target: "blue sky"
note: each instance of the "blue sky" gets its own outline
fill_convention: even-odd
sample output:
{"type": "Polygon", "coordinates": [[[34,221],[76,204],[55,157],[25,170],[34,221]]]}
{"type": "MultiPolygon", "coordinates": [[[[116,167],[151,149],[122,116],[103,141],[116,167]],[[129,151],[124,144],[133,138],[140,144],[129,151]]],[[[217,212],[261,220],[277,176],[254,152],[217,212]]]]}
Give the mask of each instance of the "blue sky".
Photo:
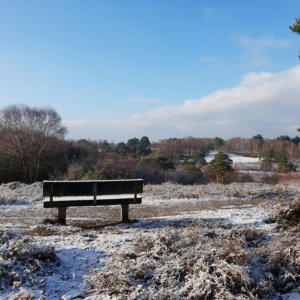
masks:
{"type": "Polygon", "coordinates": [[[140,138],[146,134],[153,142],[164,138],[189,136],[200,137],[220,137],[226,139],[233,137],[250,137],[259,133],[266,137],[272,138],[286,134],[294,137],[300,124],[300,66],[298,58],[300,47],[300,35],[291,32],[288,28],[300,14],[300,0],[273,1],[211,0],[60,0],[0,0],[0,108],[13,104],[24,104],[41,107],[51,106],[60,114],[69,131],[67,138],[89,138],[119,142],[134,137],[140,138]]]}

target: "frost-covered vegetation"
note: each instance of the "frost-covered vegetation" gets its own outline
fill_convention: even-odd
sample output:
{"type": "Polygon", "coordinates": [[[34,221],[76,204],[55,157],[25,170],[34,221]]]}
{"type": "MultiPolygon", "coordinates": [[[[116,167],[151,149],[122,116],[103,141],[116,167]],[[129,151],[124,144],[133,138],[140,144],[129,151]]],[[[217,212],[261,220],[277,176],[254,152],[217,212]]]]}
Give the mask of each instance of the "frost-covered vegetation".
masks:
{"type": "Polygon", "coordinates": [[[86,280],[89,284],[89,294],[94,295],[93,299],[143,299],[270,299],[281,293],[286,293],[294,290],[300,292],[298,288],[300,283],[299,269],[300,251],[299,235],[287,233],[286,236],[272,239],[262,230],[251,228],[233,228],[229,225],[200,223],[196,225],[179,228],[165,228],[153,235],[139,236],[131,243],[120,251],[108,261],[105,268],[87,277],[86,280]]]}
{"type": "Polygon", "coordinates": [[[233,183],[228,185],[220,184],[213,184],[188,186],[175,184],[169,182],[161,185],[146,185],[144,189],[144,194],[148,197],[152,198],[171,199],[180,198],[185,199],[189,198],[196,199],[211,199],[215,201],[217,200],[232,199],[244,199],[267,198],[284,198],[293,199],[299,191],[299,188],[295,185],[279,184],[273,185],[261,183],[233,183]]]}
{"type": "Polygon", "coordinates": [[[53,219],[56,211],[50,212],[42,208],[41,184],[29,185],[14,183],[0,185],[1,195],[7,200],[5,205],[0,206],[0,299],[84,299],[88,300],[103,299],[222,299],[230,300],[241,299],[273,299],[294,300],[300,291],[300,238],[299,234],[300,218],[300,202],[299,198],[300,186],[297,182],[272,185],[252,182],[250,183],[214,184],[187,186],[170,183],[159,185],[145,185],[143,204],[130,207],[131,219],[138,219],[133,223],[113,225],[115,212],[108,207],[99,209],[89,208],[84,209],[78,208],[68,212],[68,226],[63,226],[42,221],[53,219]],[[112,219],[109,223],[102,221],[105,216],[112,219]]]}
{"type": "Polygon", "coordinates": [[[9,182],[11,183],[1,184],[0,187],[0,205],[5,205],[14,203],[17,204],[26,203],[34,201],[37,201],[43,199],[41,198],[42,192],[41,193],[42,183],[39,182],[29,185],[23,183],[17,182],[9,182]]]}
{"type": "Polygon", "coordinates": [[[251,233],[244,230],[235,232],[221,228],[211,228],[201,224],[180,228],[165,228],[156,234],[138,237],[129,245],[108,261],[105,268],[94,275],[86,278],[90,285],[90,293],[98,295],[105,295],[122,299],[128,298],[135,299],[231,299],[238,295],[243,299],[247,299],[253,290],[254,286],[248,266],[252,255],[245,250],[247,236],[260,235],[256,233],[251,233]]]}
{"type": "Polygon", "coordinates": [[[52,273],[55,268],[59,263],[59,260],[54,251],[54,247],[36,245],[32,239],[20,235],[12,234],[14,233],[0,231],[0,292],[4,290],[15,290],[18,292],[13,294],[7,299],[35,299],[35,294],[29,291],[31,288],[36,289],[38,286],[42,291],[44,288],[45,281],[38,279],[42,276],[46,277],[52,273]]]}

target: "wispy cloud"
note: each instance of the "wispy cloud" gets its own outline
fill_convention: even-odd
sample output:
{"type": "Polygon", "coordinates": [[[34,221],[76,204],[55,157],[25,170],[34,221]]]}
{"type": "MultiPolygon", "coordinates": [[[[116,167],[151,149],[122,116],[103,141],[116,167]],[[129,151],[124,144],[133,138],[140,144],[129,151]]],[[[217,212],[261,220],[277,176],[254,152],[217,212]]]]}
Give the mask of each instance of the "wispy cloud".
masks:
{"type": "Polygon", "coordinates": [[[284,49],[290,45],[290,41],[286,39],[275,39],[270,32],[258,38],[254,38],[244,35],[239,34],[235,35],[235,39],[238,44],[246,49],[242,56],[244,63],[251,67],[266,66],[272,63],[270,56],[270,51],[284,49]]]}
{"type": "Polygon", "coordinates": [[[247,36],[239,36],[238,38],[238,42],[243,46],[247,47],[260,49],[273,48],[282,49],[280,48],[285,48],[290,45],[290,41],[286,39],[273,39],[272,34],[268,33],[259,38],[251,38],[247,36]]]}
{"type": "Polygon", "coordinates": [[[218,18],[222,17],[227,16],[226,12],[223,11],[210,6],[211,7],[206,7],[201,10],[201,13],[203,16],[211,18],[211,17],[215,18],[218,17],[218,18]]]}
{"type": "Polygon", "coordinates": [[[200,57],[200,62],[203,63],[207,64],[218,63],[220,62],[221,58],[216,56],[206,56],[204,55],[200,57]]]}
{"type": "Polygon", "coordinates": [[[105,139],[119,141],[126,140],[135,136],[140,137],[146,134],[152,141],[170,137],[182,137],[191,135],[197,137],[212,137],[219,136],[225,139],[238,136],[243,137],[250,137],[258,133],[271,138],[286,134],[293,136],[297,134],[296,128],[300,125],[299,113],[300,109],[299,95],[300,91],[300,65],[291,69],[276,73],[250,73],[244,76],[240,84],[234,88],[221,90],[201,98],[189,100],[178,106],[165,106],[146,111],[140,114],[133,115],[127,120],[110,121],[102,120],[70,120],[66,122],[70,132],[70,137],[81,137],[99,139],[105,139]]]}
{"type": "Polygon", "coordinates": [[[147,104],[156,103],[163,102],[163,99],[155,98],[150,98],[140,97],[137,97],[133,98],[129,101],[131,102],[143,104],[147,104]]]}

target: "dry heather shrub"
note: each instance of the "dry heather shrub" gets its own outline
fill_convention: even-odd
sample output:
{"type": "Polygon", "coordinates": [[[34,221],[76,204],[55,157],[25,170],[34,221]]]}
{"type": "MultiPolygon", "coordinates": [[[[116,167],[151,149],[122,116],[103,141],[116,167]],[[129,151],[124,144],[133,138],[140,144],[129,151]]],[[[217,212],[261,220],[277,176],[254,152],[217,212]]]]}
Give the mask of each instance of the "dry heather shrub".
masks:
{"type": "Polygon", "coordinates": [[[19,292],[11,294],[8,298],[8,300],[31,300],[36,298],[34,293],[31,292],[26,290],[27,289],[21,288],[20,288],[19,292]]]}
{"type": "Polygon", "coordinates": [[[165,180],[173,183],[185,185],[204,184],[208,182],[207,179],[204,178],[202,172],[200,171],[193,171],[195,172],[182,170],[181,171],[177,171],[169,172],[165,174],[165,180]]]}
{"type": "Polygon", "coordinates": [[[224,241],[217,241],[218,249],[219,249],[218,254],[219,258],[224,260],[230,264],[233,263],[239,265],[241,265],[245,263],[249,258],[249,256],[247,252],[243,249],[244,243],[245,242],[238,239],[233,239],[235,240],[230,240],[225,242],[224,244],[224,241]]]}
{"type": "Polygon", "coordinates": [[[297,188],[287,185],[272,185],[255,182],[239,183],[232,183],[228,185],[211,183],[204,185],[198,185],[186,186],[168,182],[161,185],[146,185],[144,189],[144,196],[150,199],[163,199],[186,198],[190,198],[201,199],[201,198],[217,200],[213,203],[219,202],[222,199],[230,198],[231,199],[235,198],[243,200],[263,198],[275,198],[280,197],[284,199],[294,199],[299,193],[297,188]]]}
{"type": "Polygon", "coordinates": [[[263,183],[274,185],[279,183],[280,179],[278,175],[279,174],[274,174],[270,175],[266,175],[261,177],[260,180],[263,183]]]}
{"type": "Polygon", "coordinates": [[[244,174],[240,174],[238,180],[238,181],[242,183],[249,182],[254,182],[254,180],[253,176],[252,176],[248,173],[244,174]]]}
{"type": "Polygon", "coordinates": [[[18,182],[11,182],[4,184],[0,184],[0,205],[7,205],[15,203],[25,203],[29,201],[35,200],[35,201],[43,199],[42,198],[42,183],[38,182],[36,182],[32,184],[26,184],[18,182]]]}
{"type": "Polygon", "coordinates": [[[278,175],[280,182],[281,183],[282,183],[299,182],[300,176],[300,174],[297,172],[291,172],[287,173],[283,173],[279,174],[278,175]]]}
{"type": "Polygon", "coordinates": [[[180,228],[164,228],[160,233],[154,234],[141,235],[109,261],[104,269],[87,277],[86,281],[89,286],[89,293],[103,297],[107,296],[116,299],[212,299],[249,299],[250,291],[253,285],[248,271],[244,263],[248,260],[246,252],[242,248],[243,243],[242,238],[236,240],[228,234],[218,238],[217,234],[213,237],[207,234],[207,230],[195,225],[190,227],[180,228]],[[240,250],[243,255],[237,255],[240,250]],[[235,252],[233,256],[231,251],[235,252]]]}
{"type": "Polygon", "coordinates": [[[259,246],[262,242],[264,237],[264,231],[257,228],[246,228],[248,227],[240,229],[231,231],[231,237],[234,237],[235,240],[239,240],[243,247],[247,247],[245,246],[255,248],[259,246]]]}
{"type": "Polygon", "coordinates": [[[17,201],[14,199],[7,199],[9,198],[2,196],[4,195],[0,195],[0,205],[4,205],[13,204],[17,201]]]}
{"type": "Polygon", "coordinates": [[[0,232],[0,288],[3,289],[13,286],[18,286],[22,283],[30,284],[35,282],[35,276],[41,272],[47,274],[48,270],[57,265],[59,261],[55,253],[53,248],[47,247],[41,247],[36,245],[29,239],[13,234],[0,232]]]}
{"type": "Polygon", "coordinates": [[[295,288],[299,287],[300,281],[300,246],[299,235],[295,236],[287,236],[268,243],[258,251],[258,253],[272,275],[272,282],[274,289],[280,292],[289,292],[295,288]]]}
{"type": "Polygon", "coordinates": [[[296,227],[299,228],[300,222],[300,199],[299,199],[292,201],[288,206],[285,202],[285,205],[278,210],[274,217],[277,222],[277,227],[280,229],[284,230],[292,227],[296,227]]]}
{"type": "Polygon", "coordinates": [[[250,288],[251,290],[252,282],[248,273],[245,268],[234,264],[230,264],[225,261],[220,260],[216,263],[212,265],[213,273],[218,277],[222,287],[233,294],[233,295],[242,293],[249,294],[250,288]]]}

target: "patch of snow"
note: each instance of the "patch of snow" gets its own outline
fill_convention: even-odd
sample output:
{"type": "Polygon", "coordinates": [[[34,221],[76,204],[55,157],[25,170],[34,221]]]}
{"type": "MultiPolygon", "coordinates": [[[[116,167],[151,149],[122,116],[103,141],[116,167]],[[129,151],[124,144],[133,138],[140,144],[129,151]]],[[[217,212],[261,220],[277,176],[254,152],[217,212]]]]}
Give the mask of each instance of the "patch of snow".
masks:
{"type": "MultiPolygon", "coordinates": [[[[250,164],[259,163],[260,161],[258,157],[252,158],[254,157],[248,157],[229,153],[228,155],[231,160],[233,160],[233,163],[239,163],[250,164]]],[[[205,160],[208,162],[210,162],[215,156],[218,152],[213,152],[205,156],[205,160]]]]}

